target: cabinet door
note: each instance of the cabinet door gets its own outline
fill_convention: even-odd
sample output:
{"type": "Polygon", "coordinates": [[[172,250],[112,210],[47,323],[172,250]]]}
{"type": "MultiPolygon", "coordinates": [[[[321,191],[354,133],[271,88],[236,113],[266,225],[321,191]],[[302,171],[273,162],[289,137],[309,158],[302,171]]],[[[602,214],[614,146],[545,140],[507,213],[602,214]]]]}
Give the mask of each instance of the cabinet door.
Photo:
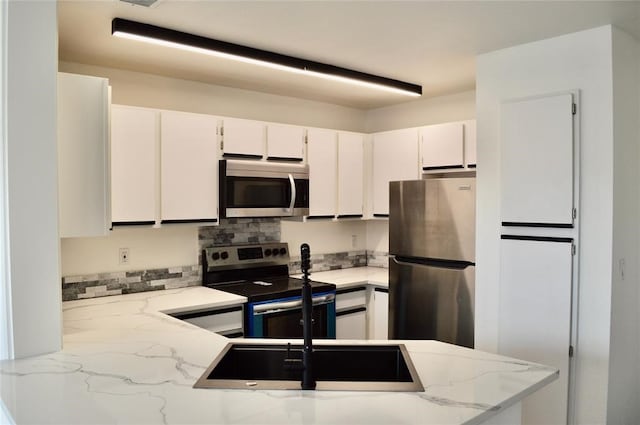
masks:
{"type": "Polygon", "coordinates": [[[161,116],[161,214],[162,222],[203,221],[217,221],[218,213],[218,182],[217,131],[217,118],[213,116],[169,111],[162,111],[161,116]]]}
{"type": "Polygon", "coordinates": [[[464,149],[465,165],[470,168],[475,167],[477,163],[476,154],[477,147],[476,138],[476,121],[474,120],[464,121],[464,149]]]}
{"type": "Polygon", "coordinates": [[[308,146],[307,144],[308,155],[309,171],[310,175],[309,180],[309,197],[309,215],[312,217],[333,217],[336,213],[337,169],[337,133],[331,130],[317,129],[309,129],[307,134],[308,146]]]}
{"type": "Polygon", "coordinates": [[[389,304],[389,297],[388,292],[375,288],[374,291],[374,339],[381,339],[385,340],[388,339],[388,326],[389,304]]]}
{"type": "Polygon", "coordinates": [[[428,170],[454,168],[463,168],[463,123],[446,123],[445,124],[431,125],[420,129],[421,153],[421,164],[424,171],[428,170]]]}
{"type": "Polygon", "coordinates": [[[366,308],[363,307],[336,313],[336,339],[366,339],[366,308]]]}
{"type": "Polygon", "coordinates": [[[267,124],[267,159],[272,160],[288,160],[303,161],[304,157],[304,128],[296,126],[273,124],[267,124]]]}
{"type": "Polygon", "coordinates": [[[572,241],[568,239],[541,238],[536,240],[503,239],[510,236],[503,236],[501,250],[498,353],[558,368],[561,372],[558,379],[523,401],[523,423],[538,424],[555,424],[566,423],[567,414],[572,295],[572,241]]]}
{"type": "Polygon", "coordinates": [[[229,118],[224,118],[222,125],[222,148],[223,156],[228,157],[259,158],[263,158],[266,138],[266,126],[264,122],[249,120],[229,118]]]}
{"type": "Polygon", "coordinates": [[[389,216],[389,181],[414,180],[419,178],[418,153],[418,129],[404,129],[381,133],[373,134],[373,162],[372,207],[374,216],[389,216]]]}
{"type": "Polygon", "coordinates": [[[364,197],[364,136],[360,134],[339,132],[338,137],[338,210],[337,209],[338,218],[343,217],[362,217],[363,213],[364,197]]]}
{"type": "Polygon", "coordinates": [[[159,138],[159,112],[154,110],[114,105],[111,112],[111,161],[112,219],[114,225],[131,223],[150,224],[155,223],[158,182],[157,157],[159,138]]]}
{"type": "Polygon", "coordinates": [[[108,113],[109,109],[108,90],[108,80],[89,76],[59,73],[58,78],[57,120],[58,124],[58,145],[59,225],[60,237],[104,236],[110,226],[110,189],[108,163],[108,113]]]}
{"type": "Polygon", "coordinates": [[[574,150],[573,137],[573,102],[571,93],[546,97],[505,103],[501,107],[501,213],[503,225],[566,227],[573,227],[574,150]]]}

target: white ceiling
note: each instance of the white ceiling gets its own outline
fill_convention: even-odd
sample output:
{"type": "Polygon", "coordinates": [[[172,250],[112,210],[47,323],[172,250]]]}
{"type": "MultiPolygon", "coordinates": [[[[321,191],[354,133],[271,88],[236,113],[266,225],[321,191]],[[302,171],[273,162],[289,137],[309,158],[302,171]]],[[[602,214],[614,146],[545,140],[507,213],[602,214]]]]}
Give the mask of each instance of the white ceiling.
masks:
{"type": "Polygon", "coordinates": [[[152,8],[130,5],[117,0],[58,0],[59,60],[133,70],[214,84],[329,102],[362,109],[369,109],[414,100],[410,97],[373,91],[282,72],[118,38],[111,36],[111,20],[115,17],[124,18],[388,77],[422,85],[424,98],[473,89],[475,82],[475,56],[481,53],[612,23],[640,37],[640,1],[366,1],[255,1],[161,0],[152,8]]]}

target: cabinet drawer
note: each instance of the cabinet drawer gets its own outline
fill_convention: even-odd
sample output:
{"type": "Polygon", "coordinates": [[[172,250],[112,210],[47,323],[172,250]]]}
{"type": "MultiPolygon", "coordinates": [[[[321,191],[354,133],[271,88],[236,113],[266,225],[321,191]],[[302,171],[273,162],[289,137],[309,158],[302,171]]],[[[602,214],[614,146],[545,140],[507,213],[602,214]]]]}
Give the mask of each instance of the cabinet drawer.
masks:
{"type": "Polygon", "coordinates": [[[215,333],[225,334],[234,331],[241,331],[243,328],[243,311],[241,306],[217,310],[203,311],[195,313],[186,313],[174,315],[174,317],[215,333]]]}
{"type": "Polygon", "coordinates": [[[355,287],[357,288],[352,288],[341,291],[337,291],[336,298],[336,311],[340,311],[345,309],[349,309],[355,307],[366,306],[366,287],[355,287]]]}

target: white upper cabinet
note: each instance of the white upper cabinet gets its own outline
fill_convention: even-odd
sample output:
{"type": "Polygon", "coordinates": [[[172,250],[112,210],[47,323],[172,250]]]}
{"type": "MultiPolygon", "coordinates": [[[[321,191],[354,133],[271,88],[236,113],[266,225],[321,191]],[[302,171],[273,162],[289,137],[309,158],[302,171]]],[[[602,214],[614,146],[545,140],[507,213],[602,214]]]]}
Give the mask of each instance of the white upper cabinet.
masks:
{"type": "Polygon", "coordinates": [[[377,133],[373,134],[372,185],[372,207],[374,216],[389,216],[389,182],[394,181],[419,179],[418,140],[418,129],[413,128],[377,133]]]}
{"type": "Polygon", "coordinates": [[[364,194],[364,135],[355,133],[338,132],[338,191],[337,212],[338,218],[343,217],[363,216],[364,194]]]}
{"type": "Polygon", "coordinates": [[[159,138],[159,112],[155,110],[125,106],[113,105],[111,112],[111,176],[112,220],[114,225],[123,224],[153,224],[156,219],[157,181],[158,172],[157,161],[159,138]]]}
{"type": "Polygon", "coordinates": [[[463,123],[459,122],[427,126],[420,129],[421,157],[421,164],[424,171],[453,168],[463,168],[464,162],[463,123]]]}
{"type": "Polygon", "coordinates": [[[218,179],[217,118],[213,116],[198,114],[168,111],[162,111],[161,116],[161,216],[162,222],[217,221],[218,215],[218,179]]]}
{"type": "Polygon", "coordinates": [[[272,124],[267,124],[267,159],[272,160],[291,160],[303,162],[304,157],[304,146],[305,132],[304,128],[290,125],[272,124]]]}
{"type": "Polygon", "coordinates": [[[476,120],[469,120],[463,122],[464,128],[464,151],[465,163],[466,167],[470,168],[474,168],[477,164],[476,155],[476,120]]]}
{"type": "Polygon", "coordinates": [[[501,219],[504,225],[560,227],[571,227],[573,223],[574,189],[574,175],[573,98],[571,93],[507,102],[502,105],[501,113],[501,219]]]}
{"type": "Polygon", "coordinates": [[[63,73],[58,73],[58,118],[58,155],[59,209],[60,237],[104,236],[110,227],[110,204],[108,158],[108,142],[109,138],[108,119],[109,109],[108,80],[95,77],[63,73]]]}
{"type": "Polygon", "coordinates": [[[264,157],[266,138],[266,123],[258,121],[232,118],[224,118],[222,125],[222,149],[223,156],[229,157],[260,158],[264,157]]]}
{"type": "Polygon", "coordinates": [[[337,192],[337,132],[332,130],[320,129],[308,129],[307,136],[308,143],[307,147],[309,170],[309,193],[309,217],[334,217],[336,213],[337,192]]]}

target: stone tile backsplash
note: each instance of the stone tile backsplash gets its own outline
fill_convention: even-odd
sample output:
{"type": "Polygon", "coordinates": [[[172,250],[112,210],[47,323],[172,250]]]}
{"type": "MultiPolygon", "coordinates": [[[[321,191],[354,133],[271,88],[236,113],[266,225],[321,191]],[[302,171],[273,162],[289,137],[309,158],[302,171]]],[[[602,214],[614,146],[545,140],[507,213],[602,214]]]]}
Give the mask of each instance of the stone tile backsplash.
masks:
{"type": "MultiPolygon", "coordinates": [[[[201,259],[198,253],[199,264],[180,267],[106,273],[76,276],[62,277],[62,291],[63,301],[166,289],[173,289],[202,284],[201,259]]],[[[198,233],[199,253],[203,249],[216,246],[253,244],[257,243],[280,242],[281,230],[279,218],[239,218],[237,219],[221,219],[219,226],[200,227],[198,233]]],[[[312,271],[316,272],[356,267],[368,266],[388,268],[388,253],[384,252],[360,250],[325,254],[311,254],[312,271]]],[[[292,255],[289,267],[291,275],[301,273],[299,255],[292,255]]]]}
{"type": "Polygon", "coordinates": [[[175,289],[190,286],[196,286],[201,284],[201,274],[199,265],[190,265],[181,267],[165,268],[136,271],[127,271],[62,277],[62,295],[63,301],[132,293],[168,289],[175,289]]]}
{"type": "Polygon", "coordinates": [[[199,246],[200,250],[216,246],[233,245],[243,245],[255,243],[280,242],[281,231],[280,218],[235,218],[233,219],[221,219],[218,226],[201,227],[198,232],[199,246]]]}
{"type": "Polygon", "coordinates": [[[389,268],[389,257],[388,252],[374,251],[367,251],[367,266],[385,268],[389,268]]]}
{"type": "MultiPolygon", "coordinates": [[[[361,251],[354,251],[324,254],[311,254],[311,271],[316,272],[356,267],[367,266],[367,252],[363,250],[361,251]]],[[[289,267],[290,274],[297,274],[301,273],[301,263],[299,254],[296,256],[291,256],[289,267]]]]}

